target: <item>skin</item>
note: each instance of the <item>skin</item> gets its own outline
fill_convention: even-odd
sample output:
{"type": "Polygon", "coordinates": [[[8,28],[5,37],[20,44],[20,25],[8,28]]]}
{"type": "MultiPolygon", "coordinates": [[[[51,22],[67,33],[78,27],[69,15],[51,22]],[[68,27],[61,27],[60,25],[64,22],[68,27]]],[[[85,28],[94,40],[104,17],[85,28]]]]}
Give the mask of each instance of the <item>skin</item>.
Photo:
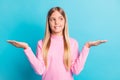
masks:
{"type": "MultiPolygon", "coordinates": [[[[51,15],[49,20],[50,28],[52,32],[51,34],[53,35],[62,36],[63,34],[62,35],[63,32],[65,21],[64,17],[57,11],[56,11],[51,14],[53,15],[51,15]]],[[[21,42],[13,40],[7,40],[7,42],[18,48],[21,48],[26,49],[30,46],[26,43],[24,42],[21,42]]],[[[93,46],[97,46],[103,43],[107,42],[107,40],[99,40],[95,41],[90,41],[85,44],[85,46],[89,48],[93,46]]]]}
{"type": "Polygon", "coordinates": [[[55,11],[55,13],[54,11],[50,17],[49,21],[51,32],[52,30],[52,35],[60,35],[61,36],[63,32],[65,21],[64,17],[57,11],[55,11]]]}

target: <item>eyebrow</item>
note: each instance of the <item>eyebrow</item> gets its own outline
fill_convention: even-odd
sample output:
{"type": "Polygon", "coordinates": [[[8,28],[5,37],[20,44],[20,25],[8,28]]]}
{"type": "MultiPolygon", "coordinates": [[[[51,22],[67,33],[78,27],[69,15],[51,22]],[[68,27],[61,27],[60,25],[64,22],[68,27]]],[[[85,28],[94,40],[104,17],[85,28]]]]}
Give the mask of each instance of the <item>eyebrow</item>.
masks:
{"type": "MultiPolygon", "coordinates": [[[[58,18],[62,18],[60,17],[65,18],[63,16],[59,16],[58,18]]],[[[53,18],[55,17],[51,17],[49,18],[53,18]]]]}

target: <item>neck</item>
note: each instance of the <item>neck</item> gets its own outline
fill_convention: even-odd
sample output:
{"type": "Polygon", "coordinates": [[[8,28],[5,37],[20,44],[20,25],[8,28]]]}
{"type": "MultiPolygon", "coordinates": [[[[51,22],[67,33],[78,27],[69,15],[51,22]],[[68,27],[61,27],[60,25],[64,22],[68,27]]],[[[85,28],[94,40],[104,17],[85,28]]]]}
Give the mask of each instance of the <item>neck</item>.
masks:
{"type": "Polygon", "coordinates": [[[51,33],[51,35],[56,36],[63,36],[63,33],[51,33]]]}
{"type": "Polygon", "coordinates": [[[61,35],[51,34],[51,38],[58,39],[63,39],[63,35],[61,35]]]}

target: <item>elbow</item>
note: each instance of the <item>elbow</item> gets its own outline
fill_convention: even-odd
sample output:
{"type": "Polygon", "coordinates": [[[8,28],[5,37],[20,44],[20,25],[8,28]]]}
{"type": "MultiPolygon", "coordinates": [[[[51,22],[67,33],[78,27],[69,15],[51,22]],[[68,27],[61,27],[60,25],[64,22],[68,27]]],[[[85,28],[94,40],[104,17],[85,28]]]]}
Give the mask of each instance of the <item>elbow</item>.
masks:
{"type": "Polygon", "coordinates": [[[43,74],[40,72],[35,72],[36,74],[41,75],[43,74]]]}
{"type": "Polygon", "coordinates": [[[35,70],[35,73],[39,75],[42,75],[44,71],[42,70],[35,70]]]}
{"type": "Polygon", "coordinates": [[[77,75],[80,74],[80,73],[83,69],[79,70],[78,70],[73,73],[77,75]]]}
{"type": "Polygon", "coordinates": [[[34,68],[35,73],[39,75],[42,75],[44,73],[45,69],[45,67],[41,68],[34,68]]]}
{"type": "Polygon", "coordinates": [[[80,74],[80,73],[83,69],[83,67],[79,67],[81,68],[75,68],[73,71],[73,73],[77,75],[80,74]]]}
{"type": "Polygon", "coordinates": [[[36,74],[41,75],[43,74],[45,70],[45,66],[39,63],[38,65],[36,64],[32,65],[33,68],[36,74]]]}

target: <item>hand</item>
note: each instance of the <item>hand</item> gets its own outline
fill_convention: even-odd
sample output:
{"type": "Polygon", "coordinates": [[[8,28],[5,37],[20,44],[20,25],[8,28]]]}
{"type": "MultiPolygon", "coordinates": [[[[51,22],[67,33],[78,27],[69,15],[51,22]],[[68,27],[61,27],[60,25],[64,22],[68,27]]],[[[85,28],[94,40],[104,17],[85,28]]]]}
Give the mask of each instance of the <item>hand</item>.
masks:
{"type": "Polygon", "coordinates": [[[99,40],[95,41],[91,41],[86,43],[86,45],[89,49],[91,46],[97,46],[103,43],[107,42],[107,40],[99,40]]]}
{"type": "Polygon", "coordinates": [[[24,48],[25,49],[29,47],[27,43],[23,42],[19,42],[14,40],[8,40],[6,41],[16,47],[20,48],[24,48]]]}

